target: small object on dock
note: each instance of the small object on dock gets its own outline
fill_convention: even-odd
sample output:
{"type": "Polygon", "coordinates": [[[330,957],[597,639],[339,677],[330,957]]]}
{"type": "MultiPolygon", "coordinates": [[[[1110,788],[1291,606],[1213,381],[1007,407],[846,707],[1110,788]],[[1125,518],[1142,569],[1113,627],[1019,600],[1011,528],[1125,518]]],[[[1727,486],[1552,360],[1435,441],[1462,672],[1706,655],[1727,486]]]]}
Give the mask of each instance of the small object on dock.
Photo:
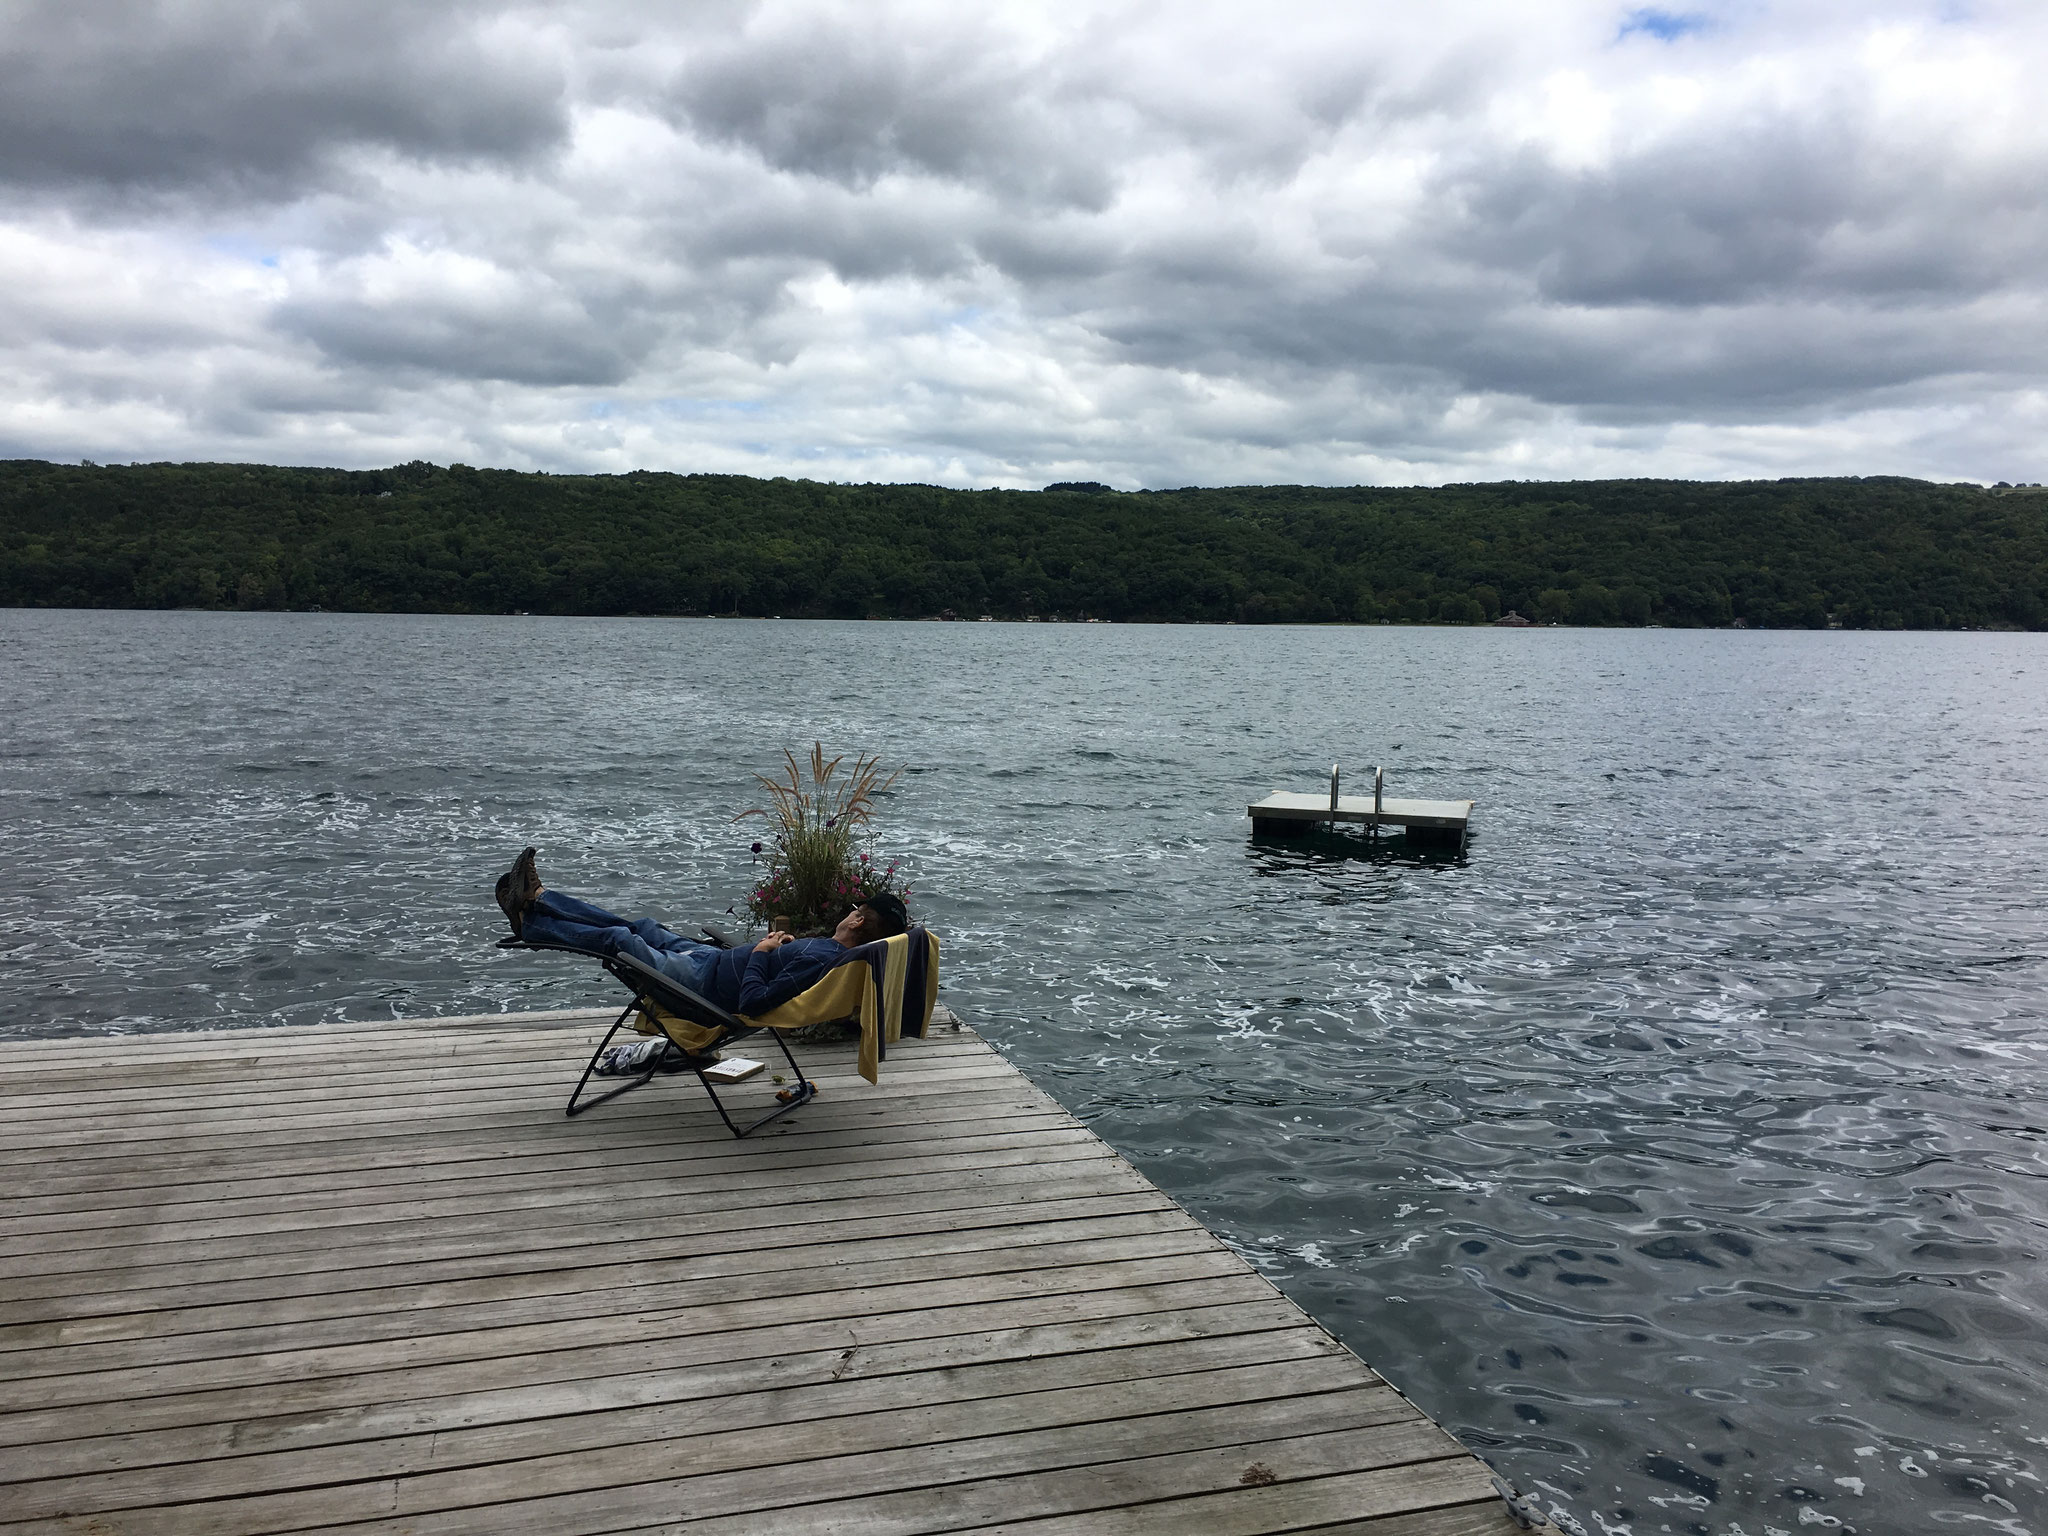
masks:
{"type": "Polygon", "coordinates": [[[727,1057],[703,1069],[703,1075],[717,1083],[736,1083],[744,1081],[762,1072],[766,1064],[759,1060],[741,1057],[727,1057]]]}
{"type": "Polygon", "coordinates": [[[1452,844],[1464,850],[1474,800],[1393,799],[1384,795],[1385,769],[1374,768],[1372,796],[1341,796],[1339,765],[1332,764],[1328,796],[1280,791],[1248,806],[1255,834],[1279,837],[1303,837],[1319,826],[1362,825],[1374,836],[1382,826],[1399,827],[1410,840],[1452,844]]]}

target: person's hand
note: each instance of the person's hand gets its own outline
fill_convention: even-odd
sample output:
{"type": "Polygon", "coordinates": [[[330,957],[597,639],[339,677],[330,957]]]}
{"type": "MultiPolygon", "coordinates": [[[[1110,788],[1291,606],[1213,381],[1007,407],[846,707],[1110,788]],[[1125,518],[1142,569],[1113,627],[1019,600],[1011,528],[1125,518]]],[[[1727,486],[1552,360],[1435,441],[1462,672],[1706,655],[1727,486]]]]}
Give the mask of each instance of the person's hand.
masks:
{"type": "Polygon", "coordinates": [[[770,932],[754,946],[757,951],[766,952],[777,948],[793,939],[794,935],[784,930],[775,930],[770,932]]]}

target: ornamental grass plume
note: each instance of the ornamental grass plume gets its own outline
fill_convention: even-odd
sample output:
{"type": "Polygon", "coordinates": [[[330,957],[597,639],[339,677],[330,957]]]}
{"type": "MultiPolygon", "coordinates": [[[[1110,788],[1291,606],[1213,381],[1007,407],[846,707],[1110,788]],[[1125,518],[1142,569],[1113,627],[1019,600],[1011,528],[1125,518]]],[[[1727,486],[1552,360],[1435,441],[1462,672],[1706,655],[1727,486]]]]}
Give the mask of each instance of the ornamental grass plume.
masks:
{"type": "Polygon", "coordinates": [[[772,844],[752,844],[757,860],[766,865],[766,874],[746,900],[749,914],[757,923],[780,919],[797,935],[828,934],[850,908],[886,891],[907,894],[897,883],[895,862],[880,870],[864,847],[875,800],[895,785],[901,770],[882,780],[879,757],[857,757],[851,769],[842,775],[843,755],[826,761],[821,743],[815,743],[806,763],[785,748],[785,772],[780,778],[755,777],[769,792],[770,804],[745,811],[736,820],[761,815],[776,827],[772,844]]]}

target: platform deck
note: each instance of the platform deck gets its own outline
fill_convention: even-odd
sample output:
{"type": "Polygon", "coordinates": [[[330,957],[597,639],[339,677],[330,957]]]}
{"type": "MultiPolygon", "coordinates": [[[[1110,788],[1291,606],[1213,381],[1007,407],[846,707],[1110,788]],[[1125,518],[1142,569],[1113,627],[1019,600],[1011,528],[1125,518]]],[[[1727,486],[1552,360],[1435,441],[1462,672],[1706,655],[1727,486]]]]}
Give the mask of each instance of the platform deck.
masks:
{"type": "Polygon", "coordinates": [[[668,1077],[570,1122],[560,1107],[606,1014],[0,1044],[0,1534],[202,1536],[319,1531],[425,1536],[646,1532],[915,1533],[1373,1532],[1375,1536],[1473,1536],[1515,1529],[1481,1465],[970,1031],[892,1048],[879,1089],[854,1075],[851,1046],[809,1049],[823,1096],[748,1142],[726,1136],[692,1078],[668,1077]]]}
{"type": "Polygon", "coordinates": [[[1372,796],[1340,796],[1333,812],[1328,794],[1276,792],[1248,806],[1248,813],[1255,821],[1310,822],[1336,821],[1349,824],[1380,825],[1456,830],[1464,828],[1469,821],[1475,801],[1382,798],[1377,809],[1372,796]]]}

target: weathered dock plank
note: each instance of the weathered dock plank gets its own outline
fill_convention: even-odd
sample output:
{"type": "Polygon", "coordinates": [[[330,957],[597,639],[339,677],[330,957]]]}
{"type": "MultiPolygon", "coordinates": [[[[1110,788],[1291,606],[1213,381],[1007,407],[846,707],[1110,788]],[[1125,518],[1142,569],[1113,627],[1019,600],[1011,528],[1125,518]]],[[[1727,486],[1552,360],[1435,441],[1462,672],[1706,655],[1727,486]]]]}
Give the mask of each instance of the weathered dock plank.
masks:
{"type": "Polygon", "coordinates": [[[668,1079],[571,1122],[560,1104],[603,1018],[561,1013],[428,1023],[5,1044],[0,1063],[0,1532],[224,1536],[321,1530],[401,1533],[842,1532],[1371,1532],[1378,1536],[1473,1536],[1516,1529],[1480,1464],[969,1031],[893,1048],[879,1089],[857,1079],[848,1047],[803,1052],[822,1097],[747,1142],[729,1138],[688,1078],[668,1079]]]}

